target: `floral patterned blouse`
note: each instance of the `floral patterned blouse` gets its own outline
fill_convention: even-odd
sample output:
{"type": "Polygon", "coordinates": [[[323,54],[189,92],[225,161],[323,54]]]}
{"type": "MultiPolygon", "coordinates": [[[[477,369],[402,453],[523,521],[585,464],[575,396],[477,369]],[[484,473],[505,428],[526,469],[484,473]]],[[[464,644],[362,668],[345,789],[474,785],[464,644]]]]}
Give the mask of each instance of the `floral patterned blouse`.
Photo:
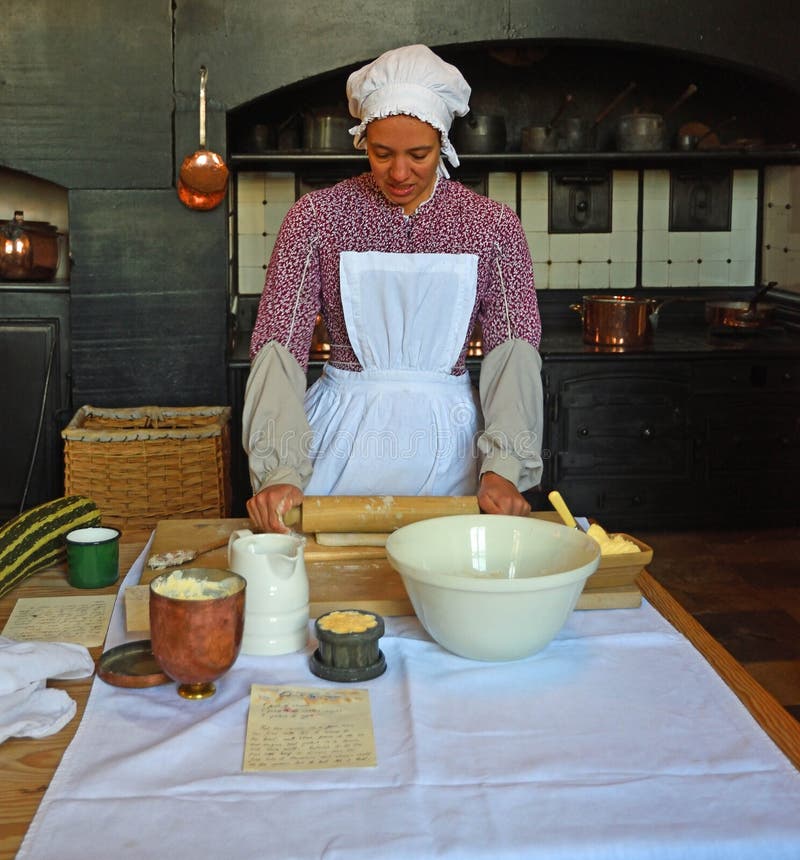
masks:
{"type": "Polygon", "coordinates": [[[451,372],[463,375],[468,344],[476,319],[481,323],[484,355],[506,340],[521,339],[538,349],[541,329],[530,254],[522,227],[515,213],[507,206],[476,193],[454,180],[438,179],[433,195],[410,216],[385,198],[369,172],[303,196],[292,207],[282,225],[269,264],[250,347],[250,358],[254,358],[264,344],[273,340],[286,347],[305,371],[317,314],[321,312],[331,340],[330,364],[349,370],[361,370],[348,338],[340,295],[339,256],[342,251],[402,253],[453,253],[478,255],[478,275],[476,302],[461,353],[451,372]]]}

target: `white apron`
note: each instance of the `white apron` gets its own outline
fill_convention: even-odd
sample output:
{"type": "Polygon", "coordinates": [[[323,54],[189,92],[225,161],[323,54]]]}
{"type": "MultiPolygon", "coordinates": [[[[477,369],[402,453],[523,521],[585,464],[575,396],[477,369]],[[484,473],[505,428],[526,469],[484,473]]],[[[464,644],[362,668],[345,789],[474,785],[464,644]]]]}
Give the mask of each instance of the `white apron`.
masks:
{"type": "Polygon", "coordinates": [[[476,493],[478,478],[476,440],[480,427],[478,400],[467,373],[456,377],[450,374],[463,346],[476,295],[477,256],[465,254],[403,254],[376,252],[345,252],[340,255],[341,295],[348,335],[363,371],[357,372],[326,366],[322,377],[306,392],[305,407],[314,438],[311,454],[313,474],[305,492],[310,495],[460,495],[476,493]]]}

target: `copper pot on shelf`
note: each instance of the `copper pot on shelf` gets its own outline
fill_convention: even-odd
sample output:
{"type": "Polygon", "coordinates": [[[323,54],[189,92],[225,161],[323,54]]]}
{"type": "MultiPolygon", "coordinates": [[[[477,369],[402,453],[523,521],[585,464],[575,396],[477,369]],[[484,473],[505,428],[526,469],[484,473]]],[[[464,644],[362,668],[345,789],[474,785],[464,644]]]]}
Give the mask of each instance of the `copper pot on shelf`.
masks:
{"type": "Polygon", "coordinates": [[[58,268],[59,258],[58,229],[47,222],[25,221],[23,210],[15,210],[13,220],[0,220],[0,279],[10,281],[49,281],[53,279],[58,268]]]}

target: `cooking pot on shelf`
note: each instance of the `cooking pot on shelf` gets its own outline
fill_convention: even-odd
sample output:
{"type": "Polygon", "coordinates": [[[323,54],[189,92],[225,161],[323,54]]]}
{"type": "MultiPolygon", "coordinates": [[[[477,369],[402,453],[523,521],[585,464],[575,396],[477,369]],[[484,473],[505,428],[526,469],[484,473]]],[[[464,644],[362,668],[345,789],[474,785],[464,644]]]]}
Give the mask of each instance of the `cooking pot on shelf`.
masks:
{"type": "Polygon", "coordinates": [[[522,152],[539,153],[553,152],[557,149],[558,137],[558,131],[556,124],[562,113],[573,100],[572,94],[566,94],[561,104],[548,122],[543,125],[534,125],[521,128],[521,137],[520,148],[522,152]]]}
{"type": "Polygon", "coordinates": [[[662,115],[653,113],[639,113],[622,116],[618,124],[617,131],[617,146],[620,151],[630,152],[647,151],[663,151],[666,147],[666,125],[662,115]]]}
{"type": "Polygon", "coordinates": [[[690,84],[674,103],[665,110],[663,114],[638,112],[623,115],[618,122],[616,135],[617,141],[617,150],[625,152],[645,152],[662,151],[667,148],[667,130],[665,118],[673,112],[698,91],[698,87],[694,84],[690,84]]]}
{"type": "Polygon", "coordinates": [[[308,152],[319,153],[350,153],[354,151],[353,144],[353,139],[348,130],[358,122],[347,115],[331,113],[327,114],[303,114],[303,149],[308,152]]]}
{"type": "Polygon", "coordinates": [[[490,115],[474,114],[470,112],[464,117],[455,120],[449,136],[458,153],[476,153],[483,154],[504,152],[506,147],[507,135],[505,120],[502,115],[490,115]]]}
{"type": "Polygon", "coordinates": [[[57,271],[59,260],[58,232],[56,227],[46,222],[34,221],[24,221],[23,210],[16,210],[12,220],[0,220],[0,276],[3,280],[24,281],[49,281],[53,279],[57,271]]]}
{"type": "Polygon", "coordinates": [[[646,349],[651,345],[653,332],[657,324],[658,313],[668,299],[643,298],[621,295],[591,295],[582,297],[582,303],[569,306],[573,311],[580,312],[583,326],[583,343],[612,351],[629,351],[646,349]]]}
{"type": "Polygon", "coordinates": [[[736,121],[737,117],[733,115],[715,124],[710,126],[698,121],[692,121],[685,123],[679,128],[676,140],[676,148],[681,151],[688,151],[712,149],[719,148],[721,143],[718,132],[726,126],[736,121]]]}
{"type": "Polygon", "coordinates": [[[243,140],[245,152],[257,154],[278,151],[296,151],[301,149],[302,122],[303,118],[299,113],[293,113],[282,121],[272,123],[260,122],[256,123],[246,130],[243,140]]]}
{"type": "Polygon", "coordinates": [[[610,115],[628,96],[637,86],[636,82],[631,81],[592,119],[583,116],[569,117],[562,120],[558,126],[559,139],[558,144],[559,151],[573,153],[595,151],[597,144],[597,131],[600,123],[610,115]]]}

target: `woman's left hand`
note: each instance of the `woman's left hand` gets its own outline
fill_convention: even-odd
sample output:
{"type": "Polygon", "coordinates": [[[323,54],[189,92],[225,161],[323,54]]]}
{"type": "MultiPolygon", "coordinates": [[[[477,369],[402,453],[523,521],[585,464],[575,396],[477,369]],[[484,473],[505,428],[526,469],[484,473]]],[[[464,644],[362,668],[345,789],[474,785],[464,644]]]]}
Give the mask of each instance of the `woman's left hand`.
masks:
{"type": "Polygon", "coordinates": [[[477,496],[479,507],[484,513],[526,516],[531,510],[530,505],[517,489],[513,483],[493,472],[487,472],[482,475],[477,496]]]}

